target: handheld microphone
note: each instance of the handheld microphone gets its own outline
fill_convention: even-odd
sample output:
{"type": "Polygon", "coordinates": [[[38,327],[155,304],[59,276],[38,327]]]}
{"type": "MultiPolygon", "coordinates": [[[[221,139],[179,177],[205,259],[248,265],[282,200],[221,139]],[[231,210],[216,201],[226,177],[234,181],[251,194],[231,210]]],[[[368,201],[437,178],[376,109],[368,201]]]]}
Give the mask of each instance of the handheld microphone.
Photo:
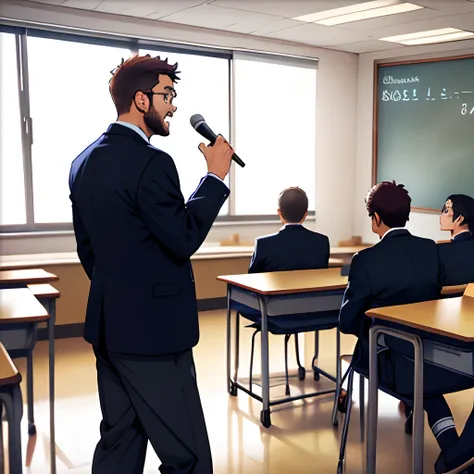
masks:
{"type": "MultiPolygon", "coordinates": [[[[202,136],[211,142],[212,145],[216,142],[217,136],[210,128],[207,124],[203,116],[199,114],[195,114],[190,118],[190,122],[193,128],[202,136]]],[[[245,163],[240,159],[236,153],[234,153],[231,159],[242,167],[245,167],[245,163]]]]}

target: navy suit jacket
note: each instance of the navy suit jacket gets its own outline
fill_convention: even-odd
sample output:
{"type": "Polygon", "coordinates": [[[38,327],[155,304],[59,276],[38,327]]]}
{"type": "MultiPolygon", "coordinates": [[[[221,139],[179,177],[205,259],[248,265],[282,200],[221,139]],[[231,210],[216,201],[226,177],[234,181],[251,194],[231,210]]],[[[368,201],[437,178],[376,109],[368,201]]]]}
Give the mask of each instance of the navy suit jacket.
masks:
{"type": "MultiPolygon", "coordinates": [[[[407,304],[439,298],[441,287],[439,280],[439,261],[437,247],[434,241],[414,236],[406,229],[389,231],[381,241],[372,247],[365,249],[354,255],[349,274],[349,281],[344,295],[339,317],[341,332],[358,336],[358,341],[354,355],[356,365],[368,369],[368,337],[371,321],[364,313],[370,309],[380,307],[407,304]]],[[[385,337],[385,341],[393,350],[409,355],[414,353],[408,342],[385,337]]]]}
{"type": "Polygon", "coordinates": [[[451,242],[438,244],[438,248],[441,268],[440,267],[441,281],[443,286],[458,285],[474,282],[474,238],[470,232],[464,232],[454,237],[451,242]]]}
{"type": "Polygon", "coordinates": [[[258,238],[256,244],[249,268],[249,273],[313,269],[328,268],[330,249],[329,237],[307,229],[301,225],[290,225],[285,226],[282,230],[275,234],[258,238]]]}
{"type": "Polygon", "coordinates": [[[84,338],[93,345],[105,344],[107,351],[143,355],[171,354],[187,350],[197,344],[199,337],[198,317],[194,281],[190,258],[202,244],[229,193],[224,183],[213,177],[204,177],[188,202],[184,201],[175,164],[170,156],[146,142],[137,132],[119,124],[112,124],[105,133],[73,161],[70,174],[70,194],[78,255],[91,284],[87,308],[84,338]]]}

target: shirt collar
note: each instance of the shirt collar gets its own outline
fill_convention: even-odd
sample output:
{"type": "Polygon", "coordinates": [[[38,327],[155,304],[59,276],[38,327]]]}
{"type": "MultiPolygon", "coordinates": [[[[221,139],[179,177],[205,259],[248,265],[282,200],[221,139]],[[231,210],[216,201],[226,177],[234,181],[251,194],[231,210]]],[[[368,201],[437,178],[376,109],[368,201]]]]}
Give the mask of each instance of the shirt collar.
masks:
{"type": "Polygon", "coordinates": [[[291,223],[287,224],[284,224],[280,229],[280,231],[285,229],[286,227],[291,226],[300,226],[303,224],[295,223],[291,223]]]}
{"type": "Polygon", "coordinates": [[[127,122],[121,121],[117,121],[116,123],[123,126],[128,127],[128,128],[133,130],[137,133],[148,143],[150,143],[148,138],[141,128],[133,124],[127,122]]]}
{"type": "MultiPolygon", "coordinates": [[[[453,237],[452,238],[451,240],[453,240],[460,235],[464,234],[465,233],[469,233],[472,237],[472,234],[469,229],[468,231],[467,229],[465,230],[464,230],[458,233],[453,237]]],[[[463,237],[465,237],[464,235],[463,237]]]]}
{"type": "Polygon", "coordinates": [[[393,231],[400,230],[406,230],[406,228],[402,227],[393,227],[395,228],[391,228],[388,230],[386,232],[381,238],[380,240],[381,240],[388,234],[393,231]]]}

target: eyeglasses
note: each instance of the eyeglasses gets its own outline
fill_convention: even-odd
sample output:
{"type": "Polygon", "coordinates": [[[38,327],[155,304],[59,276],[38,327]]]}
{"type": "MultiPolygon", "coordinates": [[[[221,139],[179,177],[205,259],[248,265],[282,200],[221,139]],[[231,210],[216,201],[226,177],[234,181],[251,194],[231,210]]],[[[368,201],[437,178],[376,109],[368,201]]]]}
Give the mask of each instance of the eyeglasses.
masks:
{"type": "Polygon", "coordinates": [[[165,92],[160,92],[148,91],[144,93],[148,95],[150,102],[152,101],[152,96],[155,95],[162,95],[167,104],[168,100],[171,105],[173,104],[173,99],[177,97],[177,94],[175,90],[171,88],[165,92]],[[170,98],[171,95],[171,100],[170,98]]]}

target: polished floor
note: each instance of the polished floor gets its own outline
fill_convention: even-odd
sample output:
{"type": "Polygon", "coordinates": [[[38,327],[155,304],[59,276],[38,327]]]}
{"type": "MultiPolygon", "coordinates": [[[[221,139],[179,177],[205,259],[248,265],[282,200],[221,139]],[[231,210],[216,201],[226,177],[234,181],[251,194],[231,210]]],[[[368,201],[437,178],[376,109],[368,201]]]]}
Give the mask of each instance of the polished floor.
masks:
{"type": "MultiPolygon", "coordinates": [[[[333,399],[332,394],[277,406],[272,410],[272,427],[264,429],[259,422],[260,404],[241,391],[236,398],[226,393],[225,342],[225,315],[223,311],[201,313],[201,340],[195,351],[198,380],[213,453],[215,474],[295,474],[336,473],[342,419],[340,415],[339,428],[333,428],[330,422],[333,399]]],[[[100,411],[97,397],[94,359],[89,347],[81,338],[56,340],[56,417],[57,473],[91,473],[91,459],[99,434],[100,411]]],[[[410,474],[411,438],[403,434],[404,418],[399,414],[398,401],[381,393],[379,400],[379,431],[377,457],[377,471],[386,474],[410,474]]],[[[31,466],[23,472],[34,474],[49,473],[49,442],[47,356],[47,342],[39,342],[35,352],[34,372],[35,384],[35,414],[38,433],[31,466]]],[[[345,473],[352,474],[365,472],[364,444],[361,440],[359,420],[358,385],[354,384],[355,401],[348,440],[345,473]]],[[[462,429],[473,404],[473,391],[468,391],[448,397],[459,429],[462,429]]],[[[320,367],[332,373],[335,369],[335,333],[328,330],[320,335],[320,367]]],[[[284,368],[283,337],[275,336],[270,339],[271,372],[281,374],[284,368]]],[[[425,445],[425,474],[434,472],[432,465],[440,452],[427,426],[425,445]]],[[[240,375],[248,378],[250,338],[253,330],[242,328],[240,375]]],[[[332,382],[322,380],[315,382],[310,374],[304,382],[292,379],[292,395],[301,390],[315,390],[333,387],[332,382]]],[[[160,462],[149,446],[145,473],[158,473],[160,462]]],[[[342,353],[352,353],[354,338],[342,335],[342,353]]],[[[276,397],[284,395],[284,386],[279,385],[280,379],[272,383],[271,396],[276,397]]],[[[26,407],[23,422],[23,457],[27,451],[26,407]]],[[[294,374],[296,365],[292,340],[290,344],[290,369],[294,374]]],[[[25,374],[24,361],[18,359],[17,366],[25,374]]],[[[259,374],[258,351],[254,371],[259,374]]]]}

